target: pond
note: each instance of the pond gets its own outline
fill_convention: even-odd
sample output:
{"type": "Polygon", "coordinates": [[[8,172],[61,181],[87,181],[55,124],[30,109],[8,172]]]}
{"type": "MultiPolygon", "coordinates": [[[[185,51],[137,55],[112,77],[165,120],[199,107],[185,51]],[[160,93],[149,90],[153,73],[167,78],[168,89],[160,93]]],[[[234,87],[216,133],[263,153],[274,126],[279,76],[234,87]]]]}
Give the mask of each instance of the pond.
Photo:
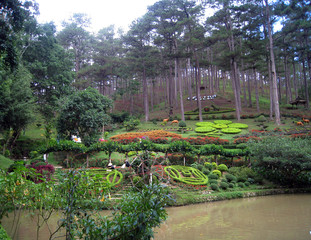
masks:
{"type": "MultiPolygon", "coordinates": [[[[226,239],[245,240],[273,240],[278,239],[287,240],[304,240],[311,239],[311,194],[289,194],[287,195],[277,195],[244,199],[239,199],[178,207],[169,208],[167,209],[169,217],[166,222],[162,224],[160,228],[156,229],[155,240],[167,240],[176,239],[181,240],[196,239],[222,240],[226,239]]],[[[29,216],[23,216],[19,229],[17,231],[15,239],[31,240],[36,238],[36,230],[34,222],[30,220],[29,216]]],[[[2,222],[4,227],[8,230],[12,224],[12,216],[9,218],[4,218],[2,222]]],[[[48,239],[48,230],[46,226],[40,232],[40,239],[48,239]]],[[[55,224],[60,215],[55,214],[51,222],[55,224]]]]}

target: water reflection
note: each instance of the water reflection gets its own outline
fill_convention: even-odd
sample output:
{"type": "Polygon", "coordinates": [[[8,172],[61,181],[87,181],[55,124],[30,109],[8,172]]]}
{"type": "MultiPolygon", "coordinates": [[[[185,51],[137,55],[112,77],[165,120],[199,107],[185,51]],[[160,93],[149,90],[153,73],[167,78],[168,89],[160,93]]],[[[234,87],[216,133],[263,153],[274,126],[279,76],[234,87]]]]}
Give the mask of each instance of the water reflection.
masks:
{"type": "MultiPolygon", "coordinates": [[[[162,224],[160,228],[156,229],[155,240],[217,240],[263,240],[311,240],[310,229],[311,231],[311,194],[296,194],[294,195],[279,195],[241,199],[193,205],[181,207],[168,208],[168,220],[162,224]]],[[[27,240],[31,240],[36,239],[36,224],[30,219],[29,215],[24,214],[17,232],[16,239],[27,240]]],[[[56,228],[58,219],[61,217],[59,213],[54,215],[49,222],[49,226],[52,230],[56,228]]],[[[43,226],[40,232],[39,239],[49,239],[49,232],[47,226],[43,226]]],[[[9,230],[13,220],[12,215],[9,219],[4,218],[2,222],[5,229],[9,230]]],[[[65,238],[56,238],[60,240],[65,238]]]]}

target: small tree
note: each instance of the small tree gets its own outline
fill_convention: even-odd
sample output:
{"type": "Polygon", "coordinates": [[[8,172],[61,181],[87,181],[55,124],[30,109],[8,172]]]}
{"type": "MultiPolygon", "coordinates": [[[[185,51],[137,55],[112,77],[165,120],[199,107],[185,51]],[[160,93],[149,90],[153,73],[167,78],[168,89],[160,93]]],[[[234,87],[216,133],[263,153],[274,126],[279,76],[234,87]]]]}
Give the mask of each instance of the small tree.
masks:
{"type": "Polygon", "coordinates": [[[187,126],[185,121],[180,121],[179,124],[179,128],[180,128],[183,135],[184,131],[184,130],[186,127],[187,126]]]}
{"type": "Polygon", "coordinates": [[[82,91],[78,91],[68,97],[67,101],[63,105],[57,123],[57,127],[58,133],[61,137],[66,139],[70,139],[72,135],[76,135],[81,137],[83,143],[88,146],[94,142],[99,139],[101,128],[109,122],[110,118],[107,113],[108,109],[112,106],[112,100],[102,95],[96,90],[92,88],[88,88],[82,91]]]}

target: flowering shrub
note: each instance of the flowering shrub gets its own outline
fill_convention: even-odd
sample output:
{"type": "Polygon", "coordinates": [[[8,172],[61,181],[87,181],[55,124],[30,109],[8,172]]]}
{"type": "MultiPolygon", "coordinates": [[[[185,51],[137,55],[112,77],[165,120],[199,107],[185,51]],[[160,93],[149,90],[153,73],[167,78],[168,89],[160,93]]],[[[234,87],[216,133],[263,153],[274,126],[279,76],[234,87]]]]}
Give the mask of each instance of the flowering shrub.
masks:
{"type": "Polygon", "coordinates": [[[154,137],[181,137],[181,135],[180,134],[172,133],[167,131],[161,130],[155,130],[146,132],[143,133],[133,132],[116,135],[109,138],[112,140],[120,139],[128,137],[138,138],[142,138],[143,136],[151,138],[154,137]]]}
{"type": "Polygon", "coordinates": [[[241,137],[237,138],[234,140],[234,144],[246,143],[250,140],[256,141],[256,142],[260,140],[260,138],[255,136],[251,136],[247,137],[241,137]]]}
{"type": "Polygon", "coordinates": [[[39,183],[44,181],[45,180],[49,181],[50,179],[51,181],[51,176],[54,174],[55,170],[54,166],[50,164],[39,164],[35,162],[31,163],[33,164],[27,166],[27,168],[31,168],[35,169],[35,170],[38,175],[36,176],[32,179],[35,183],[39,183]]]}

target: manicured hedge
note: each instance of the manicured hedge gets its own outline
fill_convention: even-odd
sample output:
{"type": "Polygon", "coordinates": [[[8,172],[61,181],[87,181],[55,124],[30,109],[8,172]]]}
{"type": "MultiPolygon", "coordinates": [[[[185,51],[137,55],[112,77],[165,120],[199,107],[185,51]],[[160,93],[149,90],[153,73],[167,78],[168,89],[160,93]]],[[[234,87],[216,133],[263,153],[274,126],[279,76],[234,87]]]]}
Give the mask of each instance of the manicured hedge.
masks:
{"type": "Polygon", "coordinates": [[[228,120],[215,120],[214,123],[217,124],[226,124],[224,125],[232,124],[232,121],[228,120]]]}
{"type": "Polygon", "coordinates": [[[229,126],[227,127],[232,128],[244,129],[248,128],[248,125],[247,124],[239,123],[232,123],[227,125],[229,126]]]}
{"type": "Polygon", "coordinates": [[[214,125],[214,123],[210,122],[200,122],[196,123],[196,126],[199,127],[206,127],[214,125]]]}
{"type": "Polygon", "coordinates": [[[208,177],[201,172],[200,170],[190,167],[184,166],[174,165],[172,166],[168,166],[164,168],[165,171],[168,176],[174,180],[180,182],[193,185],[206,185],[208,182],[208,177]]]}
{"type": "Polygon", "coordinates": [[[228,134],[236,134],[241,132],[243,130],[236,128],[232,128],[228,127],[230,128],[225,128],[221,129],[222,132],[228,134]]]}
{"type": "Polygon", "coordinates": [[[215,128],[211,127],[197,127],[196,129],[195,127],[195,132],[202,133],[206,133],[211,132],[215,130],[215,128]]]}

